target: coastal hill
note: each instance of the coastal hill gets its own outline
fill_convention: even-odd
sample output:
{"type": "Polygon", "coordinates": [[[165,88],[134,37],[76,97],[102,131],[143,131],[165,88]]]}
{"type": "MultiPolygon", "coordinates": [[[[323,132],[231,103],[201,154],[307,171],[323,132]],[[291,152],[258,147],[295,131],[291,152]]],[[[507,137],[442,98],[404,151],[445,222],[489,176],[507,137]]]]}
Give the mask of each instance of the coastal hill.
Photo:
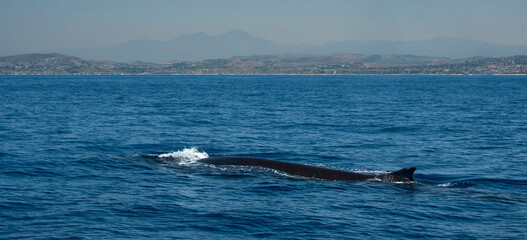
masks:
{"type": "Polygon", "coordinates": [[[372,55],[350,54],[314,55],[306,54],[257,55],[194,61],[176,61],[161,63],[152,63],[135,61],[131,62],[121,62],[86,60],[76,57],[53,53],[48,54],[29,54],[0,57],[0,74],[527,74],[527,55],[494,58],[476,57],[461,59],[453,59],[441,57],[418,56],[412,55],[372,55]]]}
{"type": "Polygon", "coordinates": [[[350,53],[366,55],[399,55],[408,54],[420,56],[436,56],[450,58],[466,58],[474,56],[495,57],[519,55],[527,55],[527,45],[506,45],[456,38],[448,38],[444,37],[424,40],[408,41],[337,41],[314,46],[309,46],[301,44],[280,44],[237,30],[233,30],[217,36],[212,36],[205,33],[200,33],[181,36],[169,41],[142,40],[126,42],[110,46],[84,49],[70,49],[56,50],[60,53],[80,57],[84,59],[101,60],[108,60],[123,62],[138,60],[150,62],[163,62],[176,60],[181,61],[199,61],[209,59],[228,58],[236,56],[263,55],[290,54],[302,54],[325,55],[344,53],[350,53]]]}
{"type": "Polygon", "coordinates": [[[86,60],[76,57],[63,55],[56,53],[50,53],[48,54],[28,54],[0,57],[0,74],[118,74],[122,73],[131,74],[138,74],[153,70],[157,68],[159,64],[155,64],[135,61],[136,62],[121,63],[110,61],[102,61],[86,60]]]}

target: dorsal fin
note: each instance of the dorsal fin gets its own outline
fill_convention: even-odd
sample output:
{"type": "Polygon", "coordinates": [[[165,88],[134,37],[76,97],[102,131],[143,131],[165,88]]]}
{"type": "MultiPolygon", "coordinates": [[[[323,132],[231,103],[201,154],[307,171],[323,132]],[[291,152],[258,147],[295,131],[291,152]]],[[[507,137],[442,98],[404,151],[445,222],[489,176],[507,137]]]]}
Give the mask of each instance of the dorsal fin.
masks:
{"type": "Polygon", "coordinates": [[[413,176],[413,174],[416,169],[417,168],[414,167],[410,168],[404,168],[400,170],[385,174],[375,176],[379,179],[384,181],[395,182],[403,182],[414,181],[413,176]]]}

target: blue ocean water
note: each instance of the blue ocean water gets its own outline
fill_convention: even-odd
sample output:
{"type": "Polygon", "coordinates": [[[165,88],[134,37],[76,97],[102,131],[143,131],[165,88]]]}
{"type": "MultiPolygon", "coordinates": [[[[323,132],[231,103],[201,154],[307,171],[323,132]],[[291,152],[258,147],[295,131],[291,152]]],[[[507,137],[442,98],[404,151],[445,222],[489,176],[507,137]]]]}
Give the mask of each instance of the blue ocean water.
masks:
{"type": "Polygon", "coordinates": [[[402,238],[505,239],[526,239],[527,233],[527,76],[378,76],[0,76],[0,238],[10,239],[21,238],[37,239],[60,238],[98,239],[117,238],[206,239],[268,238],[273,239],[398,239],[402,238]],[[259,157],[344,170],[375,173],[416,166],[415,183],[402,184],[373,181],[345,182],[299,178],[259,168],[243,167],[213,167],[197,162],[201,157],[227,155],[259,157]]]}

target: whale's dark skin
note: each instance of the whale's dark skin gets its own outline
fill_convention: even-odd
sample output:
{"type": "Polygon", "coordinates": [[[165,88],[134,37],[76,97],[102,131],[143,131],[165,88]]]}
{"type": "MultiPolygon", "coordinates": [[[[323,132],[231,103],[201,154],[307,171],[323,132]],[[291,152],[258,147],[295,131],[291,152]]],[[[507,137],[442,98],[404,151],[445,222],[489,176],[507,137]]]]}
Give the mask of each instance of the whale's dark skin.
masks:
{"type": "Polygon", "coordinates": [[[285,162],[259,158],[233,157],[210,157],[199,160],[199,162],[216,165],[227,165],[250,166],[256,166],[276,170],[291,175],[325,180],[346,181],[356,181],[372,179],[378,179],[382,181],[393,182],[409,182],[414,181],[412,175],[416,169],[415,167],[402,169],[397,171],[384,174],[374,175],[364,174],[324,168],[300,164],[285,162]]]}

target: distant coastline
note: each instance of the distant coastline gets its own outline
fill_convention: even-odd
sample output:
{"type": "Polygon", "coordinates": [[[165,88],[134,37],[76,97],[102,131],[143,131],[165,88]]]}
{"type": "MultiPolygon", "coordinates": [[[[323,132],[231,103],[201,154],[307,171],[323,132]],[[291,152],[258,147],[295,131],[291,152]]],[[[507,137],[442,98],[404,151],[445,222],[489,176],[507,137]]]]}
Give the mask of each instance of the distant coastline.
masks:
{"type": "Polygon", "coordinates": [[[527,74],[527,55],[494,58],[476,57],[464,59],[451,59],[440,57],[405,55],[371,55],[349,54],[314,55],[303,54],[275,55],[259,55],[197,61],[177,61],[162,63],[152,63],[136,61],[123,63],[121,62],[86,60],[76,57],[53,53],[48,54],[28,54],[0,57],[0,75],[7,75],[363,75],[368,74],[405,75],[409,74],[440,75],[523,75],[527,74]]]}

